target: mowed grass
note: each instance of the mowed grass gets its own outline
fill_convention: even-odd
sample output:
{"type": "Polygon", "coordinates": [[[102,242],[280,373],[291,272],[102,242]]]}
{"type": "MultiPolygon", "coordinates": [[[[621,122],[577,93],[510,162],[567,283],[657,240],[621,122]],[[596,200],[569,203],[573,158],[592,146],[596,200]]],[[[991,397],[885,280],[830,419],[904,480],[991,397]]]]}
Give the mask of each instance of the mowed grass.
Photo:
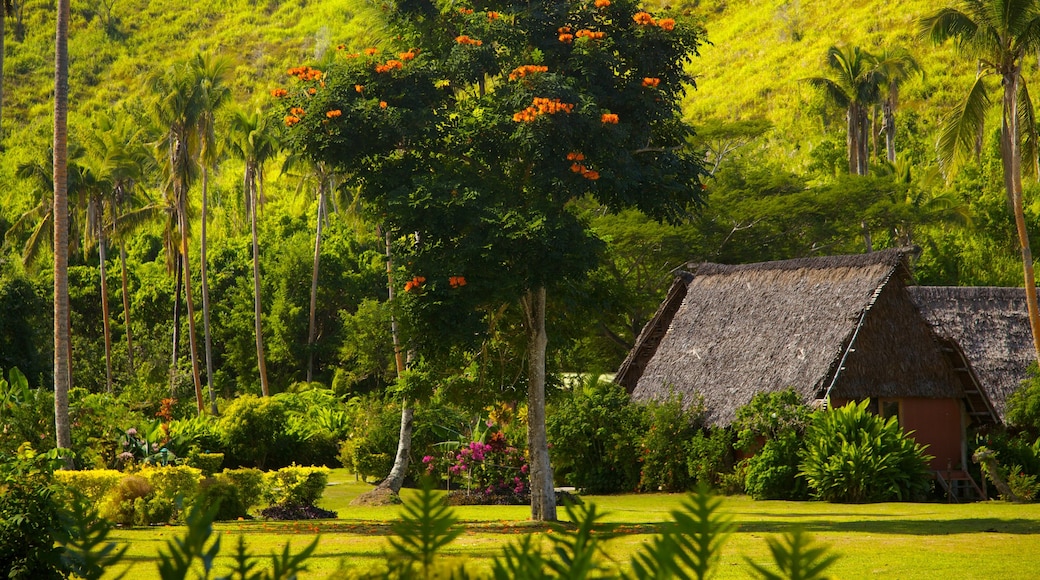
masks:
{"type": "MultiPolygon", "coordinates": [[[[1040,577],[1040,504],[1014,505],[997,501],[962,505],[889,503],[850,506],[815,502],[754,501],[745,497],[724,498],[722,509],[739,527],[726,541],[716,578],[746,578],[750,573],[745,557],[761,563],[772,561],[765,539],[799,527],[809,532],[816,541],[829,545],[841,557],[830,571],[839,578],[1027,579],[1040,577]]],[[[351,507],[348,502],[371,487],[342,470],[334,470],[321,506],[339,512],[339,519],[315,522],[281,522],[247,521],[217,523],[214,527],[222,542],[224,555],[217,561],[217,573],[225,571],[239,536],[243,534],[251,552],[263,556],[280,551],[287,541],[298,551],[319,535],[320,539],[306,578],[324,578],[340,567],[366,569],[383,563],[391,524],[399,518],[401,507],[351,507]]],[[[603,527],[606,562],[625,568],[633,552],[652,538],[657,528],[685,498],[677,493],[584,497],[606,513],[603,527]]],[[[537,534],[548,545],[549,526],[528,522],[529,507],[470,506],[453,508],[466,531],[443,552],[475,570],[486,569],[503,546],[528,533],[537,534]]],[[[113,539],[128,544],[129,579],[142,580],[158,578],[155,561],[168,540],[183,533],[182,526],[116,530],[113,539]]],[[[415,490],[403,490],[405,502],[414,498],[415,490]]],[[[111,577],[123,570],[123,566],[111,571],[111,577]]]]}

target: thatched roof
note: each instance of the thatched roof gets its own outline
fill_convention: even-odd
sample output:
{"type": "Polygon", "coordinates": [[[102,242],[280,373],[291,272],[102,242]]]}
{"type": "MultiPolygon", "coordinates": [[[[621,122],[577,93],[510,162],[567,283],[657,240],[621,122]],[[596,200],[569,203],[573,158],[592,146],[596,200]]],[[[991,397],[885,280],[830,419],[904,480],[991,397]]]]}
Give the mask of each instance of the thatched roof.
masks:
{"type": "Polygon", "coordinates": [[[734,418],[736,409],[749,402],[756,393],[794,387],[807,403],[823,396],[834,381],[832,396],[849,399],[876,396],[958,397],[961,389],[930,330],[905,292],[905,283],[909,276],[905,250],[892,250],[868,254],[805,259],[743,265],[700,264],[693,272],[680,275],[666,300],[640,336],[615,379],[628,388],[636,400],[661,400],[676,392],[688,405],[703,397],[710,424],[727,424],[734,418]]]}
{"type": "Polygon", "coordinates": [[[1002,421],[1004,417],[1007,398],[1027,376],[1027,367],[1036,359],[1028,320],[1024,289],[1018,288],[961,287],[909,287],[909,294],[938,335],[957,344],[968,360],[981,385],[988,395],[1002,421]]]}

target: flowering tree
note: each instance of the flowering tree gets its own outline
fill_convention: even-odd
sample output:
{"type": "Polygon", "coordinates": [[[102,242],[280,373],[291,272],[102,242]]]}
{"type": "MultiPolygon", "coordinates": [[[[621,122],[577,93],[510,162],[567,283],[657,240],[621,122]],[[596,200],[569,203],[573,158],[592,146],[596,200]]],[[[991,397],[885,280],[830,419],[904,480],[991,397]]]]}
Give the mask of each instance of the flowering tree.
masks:
{"type": "Polygon", "coordinates": [[[656,218],[679,220],[700,202],[702,156],[686,147],[692,129],[680,119],[680,100],[693,79],[684,69],[701,42],[699,30],[642,11],[633,0],[498,2],[444,6],[413,0],[399,4],[393,18],[402,48],[392,51],[372,48],[356,54],[343,49],[337,61],[322,72],[304,66],[289,71],[298,80],[271,93],[284,101],[283,115],[294,149],[351,173],[375,216],[405,241],[399,251],[408,271],[404,297],[414,325],[411,349],[429,357],[481,334],[483,313],[500,303],[516,303],[521,309],[527,339],[528,435],[533,519],[555,520],[556,512],[545,434],[546,296],[555,289],[579,280],[595,265],[602,245],[572,209],[575,199],[590,197],[609,210],[635,207],[656,218]]]}

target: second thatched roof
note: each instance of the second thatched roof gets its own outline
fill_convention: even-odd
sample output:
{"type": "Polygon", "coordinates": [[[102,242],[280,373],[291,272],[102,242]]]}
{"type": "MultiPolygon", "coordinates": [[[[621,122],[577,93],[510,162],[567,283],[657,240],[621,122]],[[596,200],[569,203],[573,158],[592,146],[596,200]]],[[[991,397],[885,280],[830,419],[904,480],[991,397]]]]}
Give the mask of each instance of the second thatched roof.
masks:
{"type": "Polygon", "coordinates": [[[1000,419],[1004,420],[1007,397],[1018,388],[1027,376],[1027,369],[1036,359],[1028,318],[1024,289],[1018,288],[967,287],[909,287],[910,295],[933,328],[937,335],[958,345],[968,360],[981,385],[988,395],[1000,419]]]}

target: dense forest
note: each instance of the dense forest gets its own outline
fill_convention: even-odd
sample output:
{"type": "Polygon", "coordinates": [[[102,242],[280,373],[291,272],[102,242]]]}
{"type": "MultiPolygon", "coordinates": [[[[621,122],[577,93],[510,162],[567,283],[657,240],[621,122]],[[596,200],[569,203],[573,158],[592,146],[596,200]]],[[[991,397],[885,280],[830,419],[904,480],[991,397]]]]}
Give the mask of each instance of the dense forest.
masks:
{"type": "MultiPolygon", "coordinates": [[[[72,319],[72,385],[94,392],[110,391],[155,404],[170,393],[193,402],[196,372],[218,397],[286,391],[314,381],[345,395],[381,391],[396,378],[391,319],[408,320],[405,312],[388,300],[387,246],[407,252],[407,236],[393,237],[350,178],[294,148],[277,93],[306,67],[324,68],[343,54],[396,45],[384,30],[396,6],[361,0],[216,0],[212,2],[101,0],[71,3],[69,103],[70,291],[72,319]],[[190,127],[180,125],[175,96],[187,85],[206,93],[190,127]],[[253,296],[260,296],[266,372],[259,371],[253,296]],[[172,159],[169,145],[179,129],[190,142],[188,159],[172,159]],[[254,287],[253,232],[259,249],[254,287]],[[200,278],[204,235],[206,283],[200,278]],[[190,268],[181,267],[185,240],[190,268]]],[[[940,7],[930,2],[683,1],[666,7],[682,25],[703,32],[699,55],[686,66],[695,83],[682,98],[682,117],[694,131],[686,143],[703,161],[702,191],[678,218],[662,222],[638,209],[620,209],[591,195],[572,200],[567,208],[600,242],[591,267],[560,285],[547,308],[550,377],[566,372],[613,372],[662,298],[674,269],[692,261],[737,263],[918,245],[915,278],[922,284],[1022,286],[1022,262],[1001,163],[999,78],[987,79],[991,107],[979,113],[972,151],[946,157],[937,143],[972,89],[980,66],[952,42],[935,43],[922,32],[922,20],[940,7]]],[[[51,147],[55,10],[51,0],[13,0],[5,10],[0,175],[0,369],[20,368],[35,386],[51,384],[51,147]]],[[[494,399],[519,399],[523,391],[524,313],[515,303],[483,311],[480,343],[444,356],[465,379],[456,396],[463,401],[477,387],[494,399]]],[[[1025,220],[1034,235],[1037,221],[1035,163],[1025,162],[1025,220]]],[[[400,295],[417,281],[394,263],[391,286],[400,295]]],[[[403,324],[400,339],[405,348],[431,335],[403,324]]],[[[1037,60],[1025,58],[1022,78],[1035,76],[1037,60]]]]}

